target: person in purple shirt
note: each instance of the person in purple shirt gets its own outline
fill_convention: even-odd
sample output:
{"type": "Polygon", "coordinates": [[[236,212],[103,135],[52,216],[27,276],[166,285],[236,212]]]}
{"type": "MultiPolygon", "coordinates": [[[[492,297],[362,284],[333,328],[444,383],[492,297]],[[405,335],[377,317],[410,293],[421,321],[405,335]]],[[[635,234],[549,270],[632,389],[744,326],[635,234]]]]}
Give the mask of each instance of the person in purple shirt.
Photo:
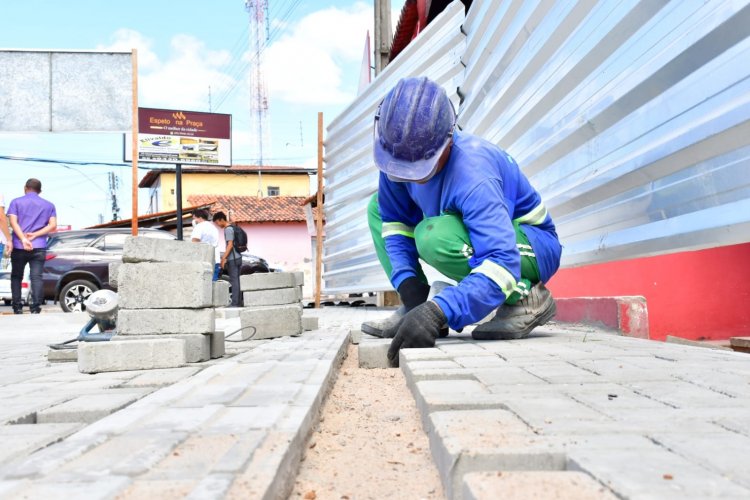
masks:
{"type": "Polygon", "coordinates": [[[9,205],[7,212],[13,230],[11,260],[11,282],[12,306],[15,314],[22,314],[21,284],[26,264],[30,265],[31,295],[32,293],[31,314],[40,314],[43,301],[42,272],[46,257],[47,234],[56,230],[56,210],[54,204],[40,197],[42,184],[38,179],[30,178],[25,184],[23,197],[13,199],[9,205]]]}

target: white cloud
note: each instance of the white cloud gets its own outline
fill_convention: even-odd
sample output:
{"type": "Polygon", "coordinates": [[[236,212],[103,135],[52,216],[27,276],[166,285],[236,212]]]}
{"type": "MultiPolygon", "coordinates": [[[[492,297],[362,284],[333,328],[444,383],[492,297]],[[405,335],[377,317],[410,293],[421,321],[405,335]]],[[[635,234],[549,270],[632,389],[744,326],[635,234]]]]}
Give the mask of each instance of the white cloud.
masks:
{"type": "Polygon", "coordinates": [[[340,104],[349,102],[355,97],[356,89],[352,86],[348,87],[344,81],[344,70],[358,76],[363,51],[366,32],[372,29],[372,6],[359,2],[347,9],[330,8],[312,13],[290,27],[290,32],[271,45],[264,53],[264,70],[271,98],[299,104],[340,104]]]}
{"type": "Polygon", "coordinates": [[[179,34],[171,39],[170,55],[163,62],[151,48],[151,41],[138,32],[131,30],[118,30],[114,35],[115,40],[112,44],[99,48],[103,50],[123,50],[138,49],[139,96],[141,105],[148,106],[184,109],[207,110],[209,85],[213,96],[217,96],[231,87],[234,83],[233,79],[220,70],[230,62],[229,51],[214,51],[207,49],[204,42],[190,35],[179,34]]]}

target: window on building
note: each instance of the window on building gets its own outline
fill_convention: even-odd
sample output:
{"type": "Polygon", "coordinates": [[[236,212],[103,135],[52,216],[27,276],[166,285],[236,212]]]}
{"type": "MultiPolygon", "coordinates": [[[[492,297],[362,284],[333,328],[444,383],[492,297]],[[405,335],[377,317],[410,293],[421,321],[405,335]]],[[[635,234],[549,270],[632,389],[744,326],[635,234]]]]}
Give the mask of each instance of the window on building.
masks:
{"type": "Polygon", "coordinates": [[[280,187],[276,186],[268,186],[267,189],[267,195],[270,196],[280,196],[280,187]]]}

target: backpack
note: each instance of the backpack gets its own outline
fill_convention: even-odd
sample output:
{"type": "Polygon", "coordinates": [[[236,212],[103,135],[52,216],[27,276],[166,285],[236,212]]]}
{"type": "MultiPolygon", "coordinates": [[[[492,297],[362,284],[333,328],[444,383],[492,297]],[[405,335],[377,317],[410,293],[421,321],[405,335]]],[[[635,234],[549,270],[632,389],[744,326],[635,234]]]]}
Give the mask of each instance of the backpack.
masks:
{"type": "Polygon", "coordinates": [[[248,239],[246,232],[240,227],[236,224],[232,224],[231,227],[233,228],[234,236],[234,240],[233,247],[238,253],[242,253],[247,251],[247,247],[248,239]]]}

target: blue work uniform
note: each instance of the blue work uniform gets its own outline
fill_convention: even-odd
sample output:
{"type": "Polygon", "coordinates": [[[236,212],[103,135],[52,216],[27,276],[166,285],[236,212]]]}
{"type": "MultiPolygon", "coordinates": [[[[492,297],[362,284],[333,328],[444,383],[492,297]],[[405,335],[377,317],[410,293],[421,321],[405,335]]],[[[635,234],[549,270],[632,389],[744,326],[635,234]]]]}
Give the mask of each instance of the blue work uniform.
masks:
{"type": "Polygon", "coordinates": [[[386,251],[393,267],[390,279],[396,290],[406,278],[418,276],[419,257],[412,230],[425,218],[451,214],[461,217],[469,235],[473,252],[468,261],[471,272],[455,287],[448,287],[434,298],[446,316],[450,327],[456,329],[479,321],[505,301],[521,277],[520,253],[517,247],[513,222],[520,224],[536,255],[541,282],[549,280],[559,267],[561,247],[554,225],[537,191],[533,188],[512,157],[492,143],[467,133],[455,132],[449,159],[441,171],[424,184],[391,181],[384,173],[380,175],[378,199],[386,251]]]}

